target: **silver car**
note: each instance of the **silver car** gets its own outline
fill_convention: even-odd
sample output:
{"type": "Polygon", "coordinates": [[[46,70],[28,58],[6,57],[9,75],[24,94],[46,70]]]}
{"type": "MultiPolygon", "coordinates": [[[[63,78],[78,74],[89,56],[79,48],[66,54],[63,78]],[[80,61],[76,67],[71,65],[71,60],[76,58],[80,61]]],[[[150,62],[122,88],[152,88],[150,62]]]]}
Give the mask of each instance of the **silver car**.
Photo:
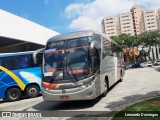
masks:
{"type": "Polygon", "coordinates": [[[152,62],[148,61],[150,62],[144,62],[140,64],[142,68],[143,67],[152,67],[152,62]]]}
{"type": "Polygon", "coordinates": [[[154,63],[154,65],[160,65],[160,60],[156,60],[154,63]]]}

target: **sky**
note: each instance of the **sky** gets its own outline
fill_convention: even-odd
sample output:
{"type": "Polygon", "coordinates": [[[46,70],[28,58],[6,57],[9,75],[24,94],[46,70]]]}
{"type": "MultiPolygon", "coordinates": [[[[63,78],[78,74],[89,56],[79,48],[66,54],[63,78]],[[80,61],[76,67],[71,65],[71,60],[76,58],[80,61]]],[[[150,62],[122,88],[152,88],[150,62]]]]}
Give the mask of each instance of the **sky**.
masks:
{"type": "Polygon", "coordinates": [[[156,10],[156,9],[160,8],[160,0],[0,0],[0,9],[7,11],[14,14],[32,21],[36,23],[51,29],[61,34],[75,31],[86,30],[92,30],[101,31],[101,22],[104,17],[109,16],[118,16],[120,13],[129,12],[131,7],[134,5],[138,5],[146,9],[152,9],[156,10]]]}

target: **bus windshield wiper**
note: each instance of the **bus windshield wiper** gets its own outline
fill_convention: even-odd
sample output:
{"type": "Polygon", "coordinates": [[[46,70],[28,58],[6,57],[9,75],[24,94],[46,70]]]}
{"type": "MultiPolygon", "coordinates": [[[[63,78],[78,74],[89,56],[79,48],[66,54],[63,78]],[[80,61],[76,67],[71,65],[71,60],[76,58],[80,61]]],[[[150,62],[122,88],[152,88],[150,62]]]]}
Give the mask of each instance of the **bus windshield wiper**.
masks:
{"type": "MultiPolygon", "coordinates": [[[[71,68],[68,62],[68,54],[65,58],[66,70],[67,70],[68,67],[69,69],[69,70],[71,73],[73,78],[77,81],[78,81],[78,80],[74,74],[73,75],[73,71],[72,66],[71,68]]],[[[70,74],[69,76],[68,71],[66,71],[66,72],[69,78],[70,78],[70,74]]]]}
{"type": "Polygon", "coordinates": [[[77,80],[76,75],[74,75],[72,67],[71,68],[69,64],[66,64],[69,69],[69,70],[71,73],[73,77],[77,82],[78,80],[78,78],[77,80]]]}
{"type": "Polygon", "coordinates": [[[52,75],[52,81],[51,79],[50,83],[54,83],[53,82],[56,78],[58,74],[58,70],[59,71],[63,70],[63,68],[57,68],[52,75]]]}
{"type": "Polygon", "coordinates": [[[57,68],[52,75],[52,80],[51,78],[50,83],[54,83],[53,82],[55,79],[57,75],[57,68]]]}

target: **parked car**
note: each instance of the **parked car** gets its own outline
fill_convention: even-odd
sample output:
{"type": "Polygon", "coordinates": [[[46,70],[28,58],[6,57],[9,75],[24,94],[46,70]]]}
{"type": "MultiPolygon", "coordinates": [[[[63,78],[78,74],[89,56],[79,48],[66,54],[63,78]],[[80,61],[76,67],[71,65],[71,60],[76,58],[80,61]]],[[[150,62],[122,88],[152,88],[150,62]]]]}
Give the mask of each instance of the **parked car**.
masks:
{"type": "Polygon", "coordinates": [[[132,65],[132,68],[138,68],[143,67],[138,63],[136,63],[132,65]]]}
{"type": "Polygon", "coordinates": [[[160,65],[160,60],[156,60],[154,63],[155,67],[157,65],[160,65]]]}
{"type": "Polygon", "coordinates": [[[144,62],[140,64],[142,67],[152,67],[152,62],[148,61],[150,62],[144,62]]]}
{"type": "Polygon", "coordinates": [[[125,70],[132,68],[132,67],[131,63],[130,65],[126,65],[125,68],[125,70]]]}

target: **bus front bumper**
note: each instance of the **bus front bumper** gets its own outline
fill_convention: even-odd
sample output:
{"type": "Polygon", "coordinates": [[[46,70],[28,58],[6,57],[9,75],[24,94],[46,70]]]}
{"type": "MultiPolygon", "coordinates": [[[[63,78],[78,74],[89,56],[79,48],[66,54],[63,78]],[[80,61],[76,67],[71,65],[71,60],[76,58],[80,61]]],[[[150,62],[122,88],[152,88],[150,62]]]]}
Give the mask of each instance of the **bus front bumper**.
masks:
{"type": "Polygon", "coordinates": [[[65,89],[65,93],[63,92],[61,91],[63,90],[52,90],[46,89],[48,90],[44,89],[42,90],[42,94],[44,101],[68,101],[83,100],[90,100],[95,98],[95,83],[93,82],[91,83],[87,86],[82,86],[75,88],[69,89],[65,89]]]}

